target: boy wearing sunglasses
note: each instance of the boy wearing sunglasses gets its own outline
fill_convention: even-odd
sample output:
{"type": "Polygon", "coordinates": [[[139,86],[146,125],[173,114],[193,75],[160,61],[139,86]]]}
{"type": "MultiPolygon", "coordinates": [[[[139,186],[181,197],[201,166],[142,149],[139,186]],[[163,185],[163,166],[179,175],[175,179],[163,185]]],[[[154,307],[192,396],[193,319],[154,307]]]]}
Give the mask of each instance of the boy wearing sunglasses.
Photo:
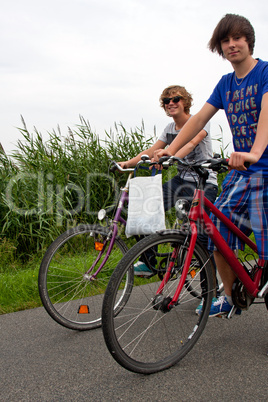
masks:
{"type": "MultiPolygon", "coordinates": [[[[198,134],[200,130],[215,114],[220,109],[224,109],[226,114],[233,137],[233,143],[234,151],[231,155],[229,163],[230,172],[223,184],[223,190],[215,205],[238,227],[246,234],[254,233],[259,256],[261,262],[268,260],[268,99],[268,63],[252,57],[255,43],[255,35],[253,27],[247,19],[241,16],[233,14],[226,14],[220,21],[214,31],[209,43],[209,48],[212,52],[216,52],[231,63],[234,71],[222,77],[208,100],[199,112],[190,119],[167,150],[154,153],[156,160],[164,155],[174,155],[198,134]],[[245,162],[249,162],[251,167],[245,168],[245,162]]],[[[214,256],[218,270],[223,282],[226,296],[212,304],[210,316],[230,313],[233,304],[231,294],[235,275],[221,254],[215,249],[214,256]]],[[[224,225],[220,225],[214,216],[213,221],[218,228],[232,250],[243,249],[244,245],[238,239],[230,233],[224,225]]],[[[211,248],[214,249],[214,245],[210,244],[211,248]]]]}
{"type": "MultiPolygon", "coordinates": [[[[164,89],[160,97],[160,106],[164,109],[166,113],[173,121],[167,125],[163,132],[153,146],[141,152],[135,157],[127,161],[118,163],[124,168],[134,167],[139,162],[142,155],[145,154],[152,158],[156,150],[163,149],[170,145],[180,132],[183,127],[191,118],[190,110],[192,103],[192,96],[183,86],[174,85],[164,89]]],[[[163,191],[164,209],[166,211],[173,207],[179,198],[184,198],[192,200],[196,184],[196,177],[191,173],[182,173],[179,170],[177,175],[163,185],[163,191]]],[[[210,128],[209,123],[201,127],[198,134],[176,153],[176,156],[181,158],[189,162],[195,161],[200,162],[210,158],[213,156],[211,139],[210,134],[210,128]]],[[[210,172],[205,191],[206,196],[213,204],[216,198],[218,189],[217,184],[217,177],[215,172],[211,171],[210,172]]],[[[140,261],[134,266],[134,271],[135,275],[148,277],[152,275],[152,271],[148,268],[144,262],[140,261]]],[[[199,233],[199,238],[207,247],[207,235],[199,233]]]]}

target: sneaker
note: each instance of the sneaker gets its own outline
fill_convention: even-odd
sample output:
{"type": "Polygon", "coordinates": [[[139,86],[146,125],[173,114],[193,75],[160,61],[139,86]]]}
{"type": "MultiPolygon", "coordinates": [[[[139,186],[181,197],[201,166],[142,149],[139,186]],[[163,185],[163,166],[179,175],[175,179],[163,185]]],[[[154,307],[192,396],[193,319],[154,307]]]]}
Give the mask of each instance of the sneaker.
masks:
{"type": "Polygon", "coordinates": [[[153,273],[147,266],[144,262],[140,261],[138,261],[138,262],[134,264],[134,275],[141,277],[149,277],[154,275],[153,273]]]}
{"type": "MultiPolygon", "coordinates": [[[[203,304],[203,303],[203,297],[200,303],[196,309],[195,312],[198,316],[199,312],[201,313],[203,304]]],[[[212,303],[216,302],[217,300],[217,298],[215,297],[212,298],[212,303]]]]}
{"type": "Polygon", "coordinates": [[[231,310],[233,306],[229,304],[229,303],[226,297],[225,296],[221,296],[213,303],[212,303],[209,315],[209,317],[212,317],[220,315],[224,315],[228,314],[231,310]]]}

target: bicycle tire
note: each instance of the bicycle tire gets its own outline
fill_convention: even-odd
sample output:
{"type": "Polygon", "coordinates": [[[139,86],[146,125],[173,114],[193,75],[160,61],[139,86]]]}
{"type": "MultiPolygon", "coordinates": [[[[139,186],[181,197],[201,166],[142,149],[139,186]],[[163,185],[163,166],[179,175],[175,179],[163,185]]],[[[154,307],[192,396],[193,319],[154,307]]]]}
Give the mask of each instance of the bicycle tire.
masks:
{"type": "MultiPolygon", "coordinates": [[[[126,245],[121,238],[117,237],[108,259],[102,269],[98,274],[95,280],[91,280],[90,277],[96,270],[99,266],[99,262],[96,266],[93,271],[87,274],[88,269],[96,259],[99,253],[94,246],[96,240],[103,242],[108,237],[109,229],[98,225],[89,225],[85,224],[68,230],[57,238],[49,247],[44,256],[40,266],[38,281],[39,285],[39,292],[42,303],[49,315],[58,323],[70,329],[77,330],[90,330],[101,326],[101,312],[103,295],[111,274],[119,261],[128,249],[126,245]]],[[[128,272],[125,286],[125,291],[133,279],[133,272],[128,272]]],[[[108,249],[109,241],[108,241],[101,260],[102,261],[108,249]]],[[[123,292],[121,303],[123,305],[125,295],[123,292]]]]}
{"type": "Polygon", "coordinates": [[[164,370],[179,362],[192,348],[204,330],[210,310],[213,292],[215,289],[213,277],[213,269],[209,255],[202,245],[197,243],[193,255],[195,260],[197,259],[202,267],[198,269],[198,275],[202,272],[202,283],[198,283],[202,289],[203,307],[199,316],[194,312],[201,301],[183,287],[177,305],[167,312],[163,312],[157,305],[155,297],[159,283],[159,279],[142,279],[135,277],[132,290],[127,302],[116,317],[113,312],[114,306],[120,296],[120,290],[123,285],[123,279],[129,267],[135,263],[145,251],[157,245],[159,249],[173,249],[175,245],[181,250],[176,261],[174,274],[170,280],[166,283],[162,293],[165,296],[173,296],[181,277],[180,265],[185,263],[180,260],[180,254],[185,256],[189,243],[189,237],[182,233],[173,233],[155,234],[142,240],[131,248],[118,264],[111,277],[104,296],[102,314],[102,326],[105,342],[114,359],[123,367],[136,373],[149,374],[164,370]]]}

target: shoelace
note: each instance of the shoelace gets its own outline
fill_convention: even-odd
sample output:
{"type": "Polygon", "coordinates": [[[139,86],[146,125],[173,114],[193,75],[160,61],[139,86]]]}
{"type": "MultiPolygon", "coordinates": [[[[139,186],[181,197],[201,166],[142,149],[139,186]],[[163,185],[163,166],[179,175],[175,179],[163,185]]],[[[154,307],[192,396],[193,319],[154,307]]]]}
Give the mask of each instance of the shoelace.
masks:
{"type": "Polygon", "coordinates": [[[214,306],[222,305],[223,304],[225,300],[225,296],[220,296],[216,302],[214,302],[214,306]]]}

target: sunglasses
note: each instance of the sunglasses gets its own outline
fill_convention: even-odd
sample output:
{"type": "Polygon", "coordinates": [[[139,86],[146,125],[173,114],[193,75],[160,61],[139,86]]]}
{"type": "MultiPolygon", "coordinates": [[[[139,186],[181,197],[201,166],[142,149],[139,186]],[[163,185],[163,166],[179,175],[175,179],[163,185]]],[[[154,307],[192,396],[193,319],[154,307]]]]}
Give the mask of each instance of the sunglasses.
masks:
{"type": "Polygon", "coordinates": [[[180,96],[176,96],[172,98],[163,98],[163,104],[167,105],[170,103],[171,99],[173,103],[177,103],[184,97],[180,96]]]}

